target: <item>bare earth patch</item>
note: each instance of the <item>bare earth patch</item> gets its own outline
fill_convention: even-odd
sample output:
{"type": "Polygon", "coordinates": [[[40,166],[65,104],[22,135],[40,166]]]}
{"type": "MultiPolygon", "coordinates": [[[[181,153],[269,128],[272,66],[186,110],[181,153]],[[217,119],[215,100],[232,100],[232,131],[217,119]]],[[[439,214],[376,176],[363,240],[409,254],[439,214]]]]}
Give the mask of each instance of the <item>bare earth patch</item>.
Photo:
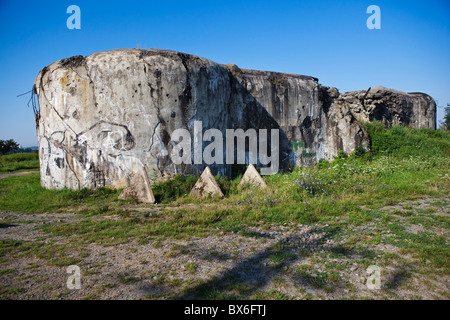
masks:
{"type": "Polygon", "coordinates": [[[26,175],[38,172],[40,172],[35,170],[36,171],[28,171],[18,172],[8,173],[4,173],[0,174],[0,179],[9,177],[14,176],[19,176],[26,175]]]}

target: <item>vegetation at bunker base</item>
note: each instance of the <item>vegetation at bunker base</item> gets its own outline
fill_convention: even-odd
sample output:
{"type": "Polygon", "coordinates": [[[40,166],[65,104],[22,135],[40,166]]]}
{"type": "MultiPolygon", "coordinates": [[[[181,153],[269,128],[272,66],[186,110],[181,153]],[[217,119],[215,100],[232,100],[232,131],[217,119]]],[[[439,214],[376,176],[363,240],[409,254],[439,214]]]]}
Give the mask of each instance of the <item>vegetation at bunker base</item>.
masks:
{"type": "Polygon", "coordinates": [[[56,190],[45,189],[41,187],[39,171],[28,175],[22,176],[11,177],[0,179],[0,210],[14,211],[28,213],[61,212],[67,212],[80,210],[86,206],[91,206],[94,212],[101,211],[104,207],[103,203],[112,202],[116,201],[119,192],[106,188],[100,188],[96,190],[91,190],[85,189],[74,191],[68,189],[56,190]]]}

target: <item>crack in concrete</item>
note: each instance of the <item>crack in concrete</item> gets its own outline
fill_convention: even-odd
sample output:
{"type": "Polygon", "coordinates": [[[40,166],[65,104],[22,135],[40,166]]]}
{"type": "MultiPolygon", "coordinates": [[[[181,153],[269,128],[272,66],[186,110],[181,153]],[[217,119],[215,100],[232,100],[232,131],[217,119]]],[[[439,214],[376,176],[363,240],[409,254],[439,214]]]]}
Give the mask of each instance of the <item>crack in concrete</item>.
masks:
{"type": "Polygon", "coordinates": [[[161,124],[161,121],[158,121],[158,122],[154,128],[153,129],[151,144],[148,150],[150,153],[151,151],[151,150],[153,146],[154,142],[154,138],[156,131],[157,127],[161,124]]]}

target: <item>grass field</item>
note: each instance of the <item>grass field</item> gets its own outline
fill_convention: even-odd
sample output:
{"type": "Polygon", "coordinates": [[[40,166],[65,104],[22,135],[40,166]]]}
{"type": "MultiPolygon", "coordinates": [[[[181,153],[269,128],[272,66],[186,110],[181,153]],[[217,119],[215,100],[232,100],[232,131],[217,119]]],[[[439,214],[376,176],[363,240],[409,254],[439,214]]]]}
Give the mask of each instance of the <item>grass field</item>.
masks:
{"type": "Polygon", "coordinates": [[[20,153],[5,155],[0,156],[0,173],[18,172],[22,171],[33,170],[39,170],[39,158],[38,153],[32,152],[34,153],[20,153]]]}
{"type": "Polygon", "coordinates": [[[195,199],[188,194],[197,178],[179,176],[170,181],[153,185],[157,205],[147,205],[116,199],[120,192],[103,188],[95,191],[45,190],[40,185],[38,174],[0,179],[0,211],[24,213],[17,216],[4,215],[3,225],[31,226],[41,235],[32,241],[2,237],[0,253],[0,280],[15,274],[18,279],[0,287],[0,295],[6,298],[27,295],[19,272],[11,271],[20,259],[38,259],[50,267],[63,267],[73,263],[87,268],[89,258],[97,257],[97,273],[104,273],[107,263],[106,252],[101,259],[96,255],[110,248],[127,248],[127,253],[143,267],[152,263],[152,271],[136,271],[131,265],[112,278],[105,288],[104,277],[91,285],[93,289],[84,295],[54,289],[52,294],[69,298],[115,298],[107,293],[149,282],[152,289],[138,298],[199,298],[216,299],[239,298],[262,299],[421,299],[448,299],[450,295],[444,284],[449,275],[449,250],[448,246],[450,173],[450,132],[425,129],[414,129],[398,126],[387,129],[378,124],[367,124],[371,139],[371,152],[365,153],[360,149],[349,155],[341,153],[332,162],[322,161],[314,167],[296,168],[292,173],[264,176],[269,188],[262,190],[238,186],[241,176],[231,179],[215,177],[225,194],[225,199],[195,199]],[[370,264],[383,268],[382,290],[368,291],[362,287],[361,275],[370,264]],[[167,266],[143,259],[142,250],[149,250],[163,256],[167,266]],[[47,223],[35,224],[37,219],[45,219],[47,223]],[[204,249],[194,251],[195,245],[204,249]],[[230,240],[222,244],[221,238],[230,240]]]}

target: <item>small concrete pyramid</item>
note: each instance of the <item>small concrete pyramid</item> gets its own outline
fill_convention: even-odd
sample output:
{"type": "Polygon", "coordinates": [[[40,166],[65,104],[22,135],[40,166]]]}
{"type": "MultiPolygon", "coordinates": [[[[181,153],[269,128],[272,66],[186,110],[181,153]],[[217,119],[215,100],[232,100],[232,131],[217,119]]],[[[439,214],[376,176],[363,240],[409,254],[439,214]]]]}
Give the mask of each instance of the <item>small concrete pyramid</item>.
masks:
{"type": "Polygon", "coordinates": [[[255,167],[251,164],[248,167],[241,180],[240,183],[241,186],[248,184],[256,186],[261,188],[265,188],[268,186],[267,185],[258,172],[255,167]]]}
{"type": "Polygon", "coordinates": [[[131,197],[136,199],[138,202],[147,203],[154,203],[155,201],[154,195],[152,191],[151,184],[146,171],[144,167],[141,167],[138,171],[132,174],[127,185],[119,196],[119,199],[126,199],[131,197]]]}
{"type": "Polygon", "coordinates": [[[223,199],[224,195],[211,172],[209,167],[206,167],[198,180],[192,189],[190,194],[198,197],[217,196],[223,199]]]}

